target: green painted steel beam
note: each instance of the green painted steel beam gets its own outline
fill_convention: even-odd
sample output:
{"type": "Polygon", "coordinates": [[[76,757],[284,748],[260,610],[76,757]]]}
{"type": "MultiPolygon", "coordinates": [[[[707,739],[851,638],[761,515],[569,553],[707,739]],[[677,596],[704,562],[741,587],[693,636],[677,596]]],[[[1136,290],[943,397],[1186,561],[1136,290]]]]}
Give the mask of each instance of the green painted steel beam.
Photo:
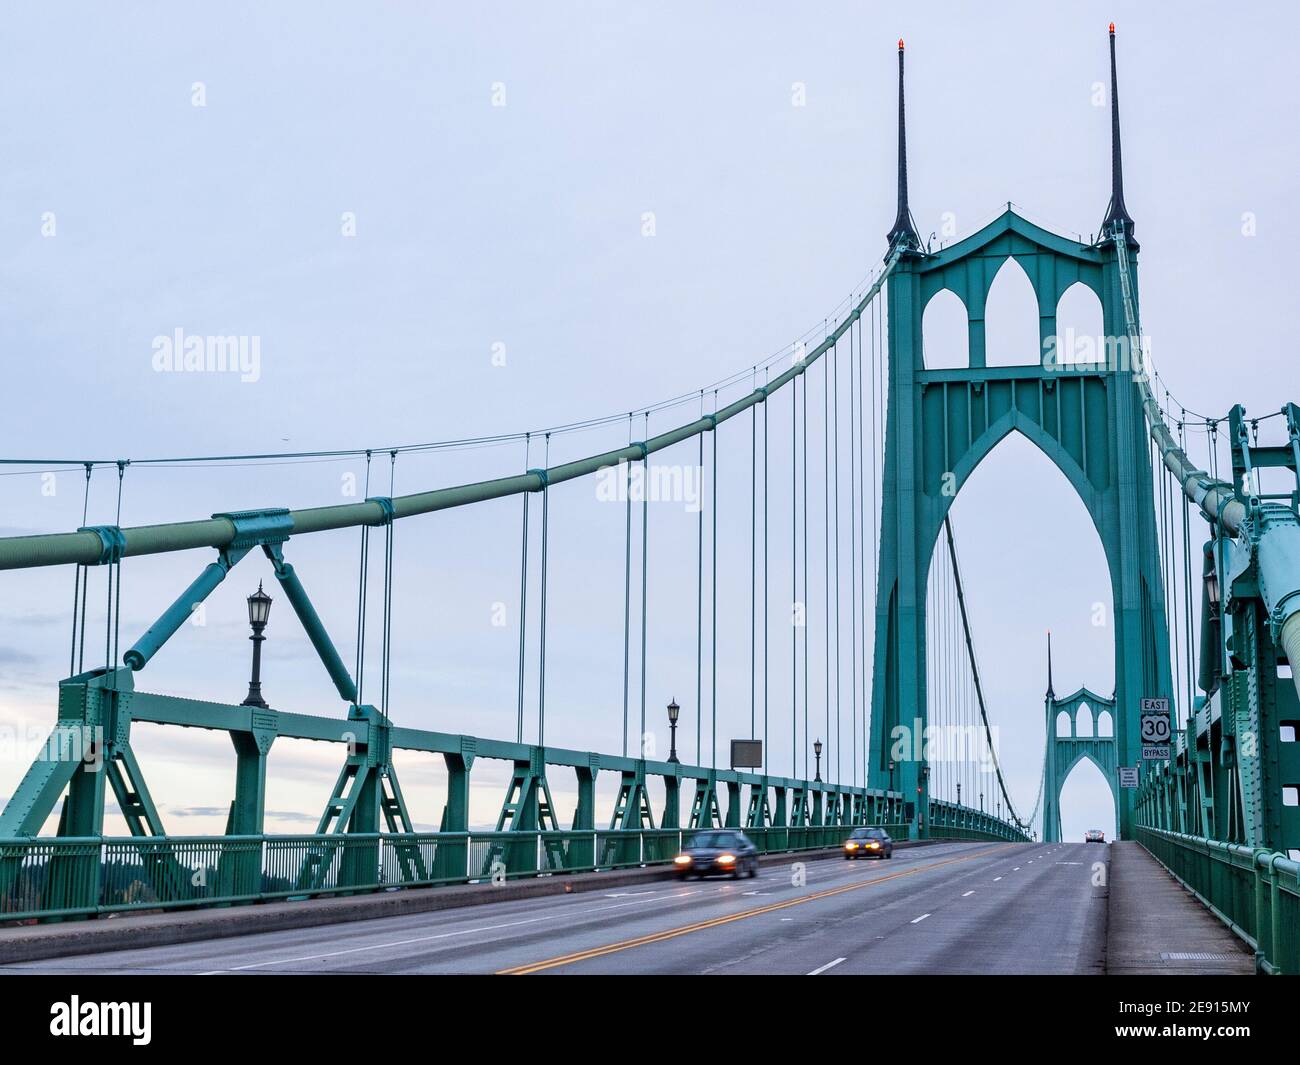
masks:
{"type": "MultiPolygon", "coordinates": [[[[274,728],[276,735],[289,738],[346,743],[356,735],[357,721],[316,715],[285,712],[143,692],[131,692],[130,717],[137,721],[236,732],[252,732],[257,718],[261,728],[274,728]]],[[[804,782],[791,778],[656,761],[643,761],[547,746],[544,751],[546,765],[617,772],[635,772],[640,765],[649,775],[757,786],[793,788],[803,786],[804,782]]],[[[516,762],[529,760],[535,748],[528,744],[404,727],[391,728],[391,745],[396,748],[455,755],[471,749],[476,757],[516,762]]],[[[899,799],[901,794],[884,789],[840,785],[839,794],[899,799]]],[[[120,671],[121,683],[125,686],[130,674],[120,671]]]]}
{"type": "Polygon", "coordinates": [[[144,634],[124,653],[123,660],[131,670],[141,670],[165,643],[193,614],[194,608],[203,602],[224,579],[229,571],[246,553],[247,549],[222,554],[218,560],[210,563],[144,634]]]}
{"type": "Polygon", "coordinates": [[[279,545],[269,545],[264,549],[272,564],[277,578],[316,652],[340,695],[346,702],[355,703],[358,695],[356,684],[349,673],[293,566],[285,561],[279,545]]]}

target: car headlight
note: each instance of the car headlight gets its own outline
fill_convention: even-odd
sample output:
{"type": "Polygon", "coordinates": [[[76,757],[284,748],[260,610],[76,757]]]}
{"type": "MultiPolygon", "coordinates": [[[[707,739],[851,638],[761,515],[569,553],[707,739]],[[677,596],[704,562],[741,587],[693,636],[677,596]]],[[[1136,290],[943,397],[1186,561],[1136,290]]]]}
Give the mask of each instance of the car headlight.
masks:
{"type": "Polygon", "coordinates": [[[689,865],[692,860],[690,856],[685,854],[679,854],[674,859],[674,863],[678,865],[689,865]]]}
{"type": "Polygon", "coordinates": [[[736,860],[735,856],[729,853],[720,855],[716,859],[719,864],[725,865],[734,864],[736,860]]]}
{"type": "Polygon", "coordinates": [[[845,850],[854,850],[858,848],[858,843],[851,841],[845,843],[845,850]]]}

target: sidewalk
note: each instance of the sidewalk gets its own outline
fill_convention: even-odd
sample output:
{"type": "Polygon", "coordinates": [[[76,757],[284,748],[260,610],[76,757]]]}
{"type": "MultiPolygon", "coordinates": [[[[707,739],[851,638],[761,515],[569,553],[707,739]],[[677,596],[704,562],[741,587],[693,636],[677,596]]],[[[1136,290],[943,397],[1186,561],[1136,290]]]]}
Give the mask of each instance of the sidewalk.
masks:
{"type": "Polygon", "coordinates": [[[1110,845],[1106,973],[1110,975],[1194,974],[1251,975],[1256,971],[1253,952],[1135,841],[1120,841],[1110,845]]]}

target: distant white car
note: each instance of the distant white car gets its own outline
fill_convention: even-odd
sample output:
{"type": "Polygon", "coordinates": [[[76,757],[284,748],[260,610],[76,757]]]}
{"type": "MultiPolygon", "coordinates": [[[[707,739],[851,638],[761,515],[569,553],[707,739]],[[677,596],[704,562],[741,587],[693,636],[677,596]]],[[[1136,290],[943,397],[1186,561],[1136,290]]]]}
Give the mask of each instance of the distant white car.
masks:
{"type": "Polygon", "coordinates": [[[1099,829],[1086,830],[1084,839],[1085,843],[1097,842],[1101,843],[1105,842],[1104,832],[1099,829]]]}

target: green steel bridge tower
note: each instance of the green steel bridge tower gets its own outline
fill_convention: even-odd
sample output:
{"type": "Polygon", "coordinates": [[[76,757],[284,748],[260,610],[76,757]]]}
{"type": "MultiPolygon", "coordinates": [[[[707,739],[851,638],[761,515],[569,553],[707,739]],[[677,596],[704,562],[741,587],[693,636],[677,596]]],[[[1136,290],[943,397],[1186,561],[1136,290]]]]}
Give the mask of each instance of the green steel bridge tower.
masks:
{"type": "MultiPolygon", "coordinates": [[[[934,254],[921,247],[908,207],[902,46],[899,50],[898,214],[888,239],[899,257],[888,288],[888,399],[871,713],[871,779],[879,786],[889,780],[891,760],[901,768],[900,790],[919,815],[911,821],[918,836],[928,835],[928,767],[921,761],[890,758],[895,744],[929,725],[926,679],[926,581],[943,523],[955,497],[980,463],[1009,433],[1018,432],[1035,444],[1066,477],[1089,513],[1102,544],[1110,572],[1115,638],[1115,726],[1119,760],[1126,765],[1139,754],[1137,705],[1143,697],[1172,697],[1167,629],[1145,417],[1130,365],[1075,369],[1053,359],[1058,301],[1075,282],[1085,284],[1100,300],[1107,337],[1127,337],[1120,247],[1138,252],[1123,199],[1118,103],[1112,34],[1112,198],[1098,242],[1087,245],[1047,232],[1009,209],[982,230],[934,254]],[[1008,257],[1017,260],[1030,278],[1038,303],[1040,351],[1024,352],[1025,366],[987,367],[985,357],[984,309],[994,277],[1008,257]],[[945,289],[957,295],[968,314],[969,366],[959,369],[926,369],[922,353],[922,319],[928,302],[945,289]]],[[[1135,798],[1129,794],[1119,802],[1119,832],[1130,836],[1135,823],[1135,798]]]]}
{"type": "Polygon", "coordinates": [[[1115,804],[1116,825],[1120,822],[1117,780],[1119,763],[1117,738],[1114,728],[1116,704],[1113,698],[1104,698],[1084,687],[1063,698],[1057,698],[1052,681],[1050,632],[1048,638],[1048,683],[1044,701],[1046,745],[1042,799],[1042,839],[1049,842],[1061,842],[1060,792],[1074,767],[1084,760],[1091,762],[1109,783],[1115,804]],[[1080,729],[1080,717],[1084,712],[1090,719],[1090,728],[1086,733],[1080,729]],[[1107,734],[1102,733],[1103,721],[1109,726],[1107,734]]]}

